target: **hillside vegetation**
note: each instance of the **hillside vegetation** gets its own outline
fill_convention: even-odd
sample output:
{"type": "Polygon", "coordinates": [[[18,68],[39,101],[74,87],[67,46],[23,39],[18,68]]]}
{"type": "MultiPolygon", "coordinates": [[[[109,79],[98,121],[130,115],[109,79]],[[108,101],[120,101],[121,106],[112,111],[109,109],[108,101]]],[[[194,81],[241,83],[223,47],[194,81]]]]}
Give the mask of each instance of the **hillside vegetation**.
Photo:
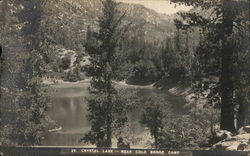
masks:
{"type": "MultiPolygon", "coordinates": [[[[85,50],[84,45],[86,41],[88,28],[95,33],[99,30],[98,21],[101,15],[102,4],[101,1],[83,0],[70,1],[64,0],[55,0],[46,4],[41,26],[41,30],[40,30],[49,43],[47,64],[51,71],[58,73],[52,75],[58,78],[67,81],[75,81],[84,79],[85,76],[83,66],[88,62],[87,57],[88,55],[85,50]],[[65,52],[71,50],[70,54],[65,52]]],[[[167,38],[175,36],[174,35],[175,28],[173,19],[178,15],[169,16],[169,15],[160,14],[141,5],[135,5],[122,3],[117,7],[125,17],[122,23],[123,26],[128,26],[127,30],[124,36],[117,53],[116,80],[126,80],[131,78],[135,83],[144,79],[147,74],[154,73],[148,76],[153,78],[146,78],[144,83],[150,83],[160,77],[160,72],[156,72],[157,68],[161,68],[158,60],[161,56],[161,50],[165,43],[167,38]],[[143,73],[142,78],[138,74],[144,70],[140,68],[145,65],[149,73],[143,73]]]]}

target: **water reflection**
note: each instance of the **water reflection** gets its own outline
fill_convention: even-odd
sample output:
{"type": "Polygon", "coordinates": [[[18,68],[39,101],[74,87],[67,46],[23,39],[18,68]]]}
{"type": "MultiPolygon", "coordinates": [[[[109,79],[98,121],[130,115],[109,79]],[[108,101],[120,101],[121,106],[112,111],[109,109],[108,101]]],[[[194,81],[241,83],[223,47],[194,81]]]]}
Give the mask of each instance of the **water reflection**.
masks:
{"type": "MultiPolygon", "coordinates": [[[[79,142],[79,139],[83,137],[90,129],[90,124],[86,118],[87,110],[87,106],[86,102],[84,98],[88,95],[88,90],[89,82],[80,82],[78,83],[65,83],[56,85],[54,93],[51,95],[52,101],[52,106],[49,108],[48,113],[50,117],[58,122],[61,127],[57,131],[51,132],[46,134],[45,139],[43,145],[50,146],[79,146],[88,145],[79,142]]],[[[183,98],[178,97],[172,95],[168,92],[156,89],[152,87],[140,87],[136,88],[138,92],[138,96],[142,97],[147,97],[154,94],[159,95],[165,98],[167,103],[168,103],[173,107],[175,112],[180,114],[184,113],[184,109],[182,109],[183,103],[185,102],[183,98]]],[[[141,115],[140,110],[134,110],[129,113],[129,123],[131,126],[134,135],[142,136],[146,131],[144,127],[139,123],[141,115]]],[[[127,88],[134,88],[137,86],[132,86],[128,85],[127,88]]],[[[142,144],[137,146],[142,147],[142,144]]]]}

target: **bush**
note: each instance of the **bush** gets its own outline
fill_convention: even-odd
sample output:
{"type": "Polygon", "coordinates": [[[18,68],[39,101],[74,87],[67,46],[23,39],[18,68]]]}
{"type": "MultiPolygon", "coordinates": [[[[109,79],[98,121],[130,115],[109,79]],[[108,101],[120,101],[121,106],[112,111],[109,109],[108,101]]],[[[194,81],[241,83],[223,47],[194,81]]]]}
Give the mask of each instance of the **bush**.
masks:
{"type": "Polygon", "coordinates": [[[169,105],[163,97],[155,95],[152,95],[140,101],[143,105],[142,110],[142,117],[140,122],[144,125],[149,129],[150,133],[154,140],[154,143],[150,145],[157,148],[178,149],[202,149],[206,145],[207,147],[209,140],[210,135],[211,137],[211,123],[208,109],[206,109],[207,113],[200,114],[196,113],[196,116],[193,116],[193,112],[187,115],[177,115],[174,113],[169,105]]]}
{"type": "Polygon", "coordinates": [[[71,64],[71,60],[70,56],[67,56],[63,57],[61,61],[60,68],[62,68],[64,70],[69,69],[71,64]]]}
{"type": "Polygon", "coordinates": [[[207,143],[208,141],[209,135],[210,135],[208,131],[209,128],[205,129],[202,129],[199,125],[199,124],[194,121],[189,115],[185,115],[185,116],[174,117],[167,121],[166,122],[164,127],[160,133],[159,142],[159,147],[161,148],[176,149],[201,149],[201,145],[207,143]]]}
{"type": "Polygon", "coordinates": [[[66,77],[64,79],[65,81],[74,82],[81,80],[80,79],[79,73],[77,69],[75,67],[75,69],[68,71],[66,77]]]}
{"type": "Polygon", "coordinates": [[[142,103],[144,103],[144,105],[142,109],[142,114],[140,122],[148,128],[149,128],[151,136],[154,138],[154,144],[151,146],[155,146],[153,147],[157,148],[159,147],[159,138],[161,135],[161,131],[164,125],[164,122],[170,113],[171,109],[169,106],[169,105],[163,97],[155,95],[153,95],[143,99],[142,103]]]}
{"type": "Polygon", "coordinates": [[[132,72],[129,77],[127,81],[130,84],[144,85],[152,83],[156,81],[158,77],[158,74],[157,69],[153,62],[149,60],[148,61],[140,60],[134,66],[132,72]]]}

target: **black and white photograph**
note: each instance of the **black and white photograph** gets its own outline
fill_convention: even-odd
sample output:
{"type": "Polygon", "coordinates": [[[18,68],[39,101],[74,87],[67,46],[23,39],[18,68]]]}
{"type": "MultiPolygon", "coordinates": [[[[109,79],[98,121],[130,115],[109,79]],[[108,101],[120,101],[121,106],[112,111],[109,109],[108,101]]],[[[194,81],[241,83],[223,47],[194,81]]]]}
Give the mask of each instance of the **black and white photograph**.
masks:
{"type": "Polygon", "coordinates": [[[229,156],[250,156],[250,93],[249,14],[249,0],[0,0],[0,156],[99,156],[103,155],[114,156],[126,155],[133,156],[214,156],[218,155],[229,156]]]}

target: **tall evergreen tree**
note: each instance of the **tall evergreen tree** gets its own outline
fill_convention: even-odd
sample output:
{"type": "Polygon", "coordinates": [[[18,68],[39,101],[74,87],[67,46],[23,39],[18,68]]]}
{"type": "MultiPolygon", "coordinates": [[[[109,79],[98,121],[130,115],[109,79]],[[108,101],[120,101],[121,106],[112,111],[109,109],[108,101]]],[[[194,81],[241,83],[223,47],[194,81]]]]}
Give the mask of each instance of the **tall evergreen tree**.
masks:
{"type": "Polygon", "coordinates": [[[235,45],[232,39],[235,27],[236,28],[240,25],[239,21],[243,21],[238,18],[243,12],[248,12],[248,8],[249,2],[244,0],[240,1],[232,0],[210,1],[192,0],[188,1],[184,0],[170,0],[173,2],[194,6],[196,8],[201,8],[204,12],[204,10],[209,11],[213,10],[210,17],[214,17],[212,18],[202,16],[197,13],[190,13],[182,14],[183,18],[188,19],[188,24],[184,24],[180,21],[176,21],[177,26],[182,29],[187,29],[193,26],[198,26],[202,28],[206,31],[206,44],[200,45],[206,54],[202,54],[203,56],[207,56],[203,68],[205,72],[205,78],[209,79],[211,76],[215,76],[219,77],[219,82],[217,83],[215,88],[211,87],[215,83],[211,81],[205,83],[206,88],[210,90],[210,97],[212,97],[212,101],[219,101],[221,108],[221,129],[233,131],[235,130],[234,119],[234,110],[235,108],[233,102],[234,96],[233,73],[233,64],[235,60],[233,60],[233,54],[236,53],[234,46],[235,45]],[[213,61],[213,62],[218,65],[213,67],[208,65],[209,61],[207,60],[213,61]],[[204,48],[210,48],[209,51],[204,48]],[[217,93],[213,92],[216,91],[217,93]]]}
{"type": "Polygon", "coordinates": [[[7,1],[6,6],[11,8],[5,8],[5,20],[4,36],[6,41],[3,45],[3,58],[9,61],[4,62],[3,71],[1,78],[1,95],[1,141],[3,138],[3,143],[9,145],[40,145],[42,142],[43,134],[47,123],[45,117],[45,112],[47,107],[48,101],[42,82],[43,66],[40,55],[42,51],[39,46],[41,43],[38,33],[39,26],[42,14],[43,1],[7,1]]]}
{"type": "Polygon", "coordinates": [[[92,77],[91,81],[90,90],[91,96],[87,99],[88,103],[88,109],[89,113],[88,118],[91,123],[91,131],[83,137],[83,141],[98,145],[96,147],[111,147],[112,143],[112,133],[116,126],[120,126],[125,122],[126,118],[122,114],[123,104],[117,101],[117,90],[113,87],[112,82],[114,58],[119,39],[125,30],[121,26],[122,19],[124,18],[125,14],[121,15],[117,8],[118,4],[112,0],[104,0],[103,3],[103,14],[99,21],[100,28],[99,33],[91,32],[90,28],[88,29],[87,38],[85,45],[86,50],[90,56],[90,60],[91,64],[85,68],[88,76],[92,77]]]}

